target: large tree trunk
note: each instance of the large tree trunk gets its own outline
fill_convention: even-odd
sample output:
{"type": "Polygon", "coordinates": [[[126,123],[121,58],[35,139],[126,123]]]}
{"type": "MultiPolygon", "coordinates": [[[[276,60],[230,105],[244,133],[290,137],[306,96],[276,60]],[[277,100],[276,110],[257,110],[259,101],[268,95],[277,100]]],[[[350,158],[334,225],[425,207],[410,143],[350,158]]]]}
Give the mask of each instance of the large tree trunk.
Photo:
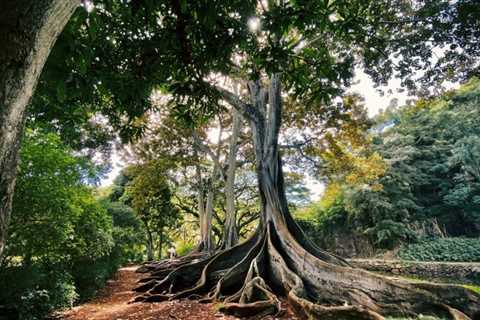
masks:
{"type": "Polygon", "coordinates": [[[0,160],[0,259],[4,248],[6,240],[18,162],[21,137],[23,130],[26,107],[32,95],[45,62],[56,39],[75,9],[79,5],[79,0],[1,0],[0,5],[0,160]]]}
{"type": "MultiPolygon", "coordinates": [[[[221,311],[239,316],[275,314],[280,311],[281,305],[278,295],[285,297],[297,315],[303,319],[384,319],[383,316],[416,317],[419,313],[460,320],[480,317],[480,295],[461,286],[424,283],[413,283],[402,280],[389,278],[351,267],[342,259],[319,249],[308,240],[289,213],[285,194],[281,159],[278,149],[278,139],[282,108],[279,75],[272,75],[268,90],[263,88],[260,82],[250,83],[251,103],[250,110],[256,110],[250,120],[252,129],[256,159],[256,166],[262,210],[260,227],[252,238],[243,243],[219,252],[212,256],[171,269],[158,268],[135,290],[145,293],[135,301],[158,301],[203,295],[206,301],[222,301],[221,311]]],[[[235,104],[238,100],[231,99],[235,104]]]]}

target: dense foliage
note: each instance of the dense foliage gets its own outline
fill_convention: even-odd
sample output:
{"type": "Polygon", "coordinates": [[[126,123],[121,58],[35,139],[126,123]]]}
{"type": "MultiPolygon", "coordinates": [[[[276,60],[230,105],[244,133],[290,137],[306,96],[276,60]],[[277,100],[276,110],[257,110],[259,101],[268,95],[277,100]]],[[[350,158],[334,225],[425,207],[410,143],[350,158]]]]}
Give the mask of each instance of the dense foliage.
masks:
{"type": "Polygon", "coordinates": [[[154,161],[141,165],[131,166],[126,170],[130,179],[126,186],[124,197],[126,202],[130,204],[136,216],[143,224],[146,236],[147,256],[147,260],[153,260],[154,256],[153,252],[154,246],[154,241],[158,243],[157,247],[158,259],[162,259],[162,253],[165,244],[169,241],[167,232],[171,230],[181,222],[180,218],[179,211],[172,203],[172,191],[166,179],[165,174],[166,169],[163,163],[154,161]]]}
{"type": "Polygon", "coordinates": [[[85,157],[75,156],[71,149],[64,144],[57,135],[29,129],[26,134],[21,150],[22,160],[14,199],[12,221],[10,226],[11,240],[8,244],[0,269],[0,287],[10,289],[0,291],[0,304],[9,306],[18,312],[21,319],[40,319],[53,310],[68,307],[77,302],[91,297],[120,266],[132,258],[135,242],[136,222],[127,220],[133,218],[131,212],[122,212],[121,208],[106,207],[97,198],[89,182],[97,181],[101,170],[85,157]]]}
{"type": "Polygon", "coordinates": [[[465,261],[480,262],[480,240],[477,238],[464,238],[459,237],[455,238],[447,238],[429,239],[421,241],[417,243],[409,244],[402,247],[398,253],[399,257],[406,260],[427,261],[450,261],[463,262],[465,261]]]}
{"type": "MultiPolygon", "coordinates": [[[[310,209],[310,215],[316,216],[319,231],[322,235],[320,240],[326,247],[335,233],[351,233],[367,237],[376,248],[392,248],[402,242],[410,242],[418,238],[441,236],[459,236],[478,237],[480,230],[480,177],[479,172],[480,128],[478,124],[479,113],[480,81],[473,79],[458,90],[445,93],[440,97],[427,100],[419,100],[415,104],[401,108],[391,107],[379,115],[376,120],[377,125],[371,130],[372,141],[368,148],[380,155],[386,165],[386,171],[368,183],[349,183],[345,176],[351,175],[351,170],[341,171],[336,169],[329,175],[330,183],[321,204],[310,209]]],[[[328,165],[335,168],[335,163],[328,165]]]]}

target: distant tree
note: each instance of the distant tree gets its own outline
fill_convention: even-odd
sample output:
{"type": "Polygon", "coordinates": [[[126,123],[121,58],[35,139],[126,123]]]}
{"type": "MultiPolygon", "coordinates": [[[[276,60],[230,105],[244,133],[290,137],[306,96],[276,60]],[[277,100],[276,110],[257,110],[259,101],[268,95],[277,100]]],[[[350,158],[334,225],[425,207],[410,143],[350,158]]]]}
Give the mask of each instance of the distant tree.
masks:
{"type": "Polygon", "coordinates": [[[6,250],[6,258],[17,256],[22,257],[23,263],[29,264],[37,260],[53,263],[66,263],[74,257],[88,256],[97,257],[108,255],[113,245],[111,230],[111,221],[105,211],[95,200],[92,194],[92,190],[86,186],[85,182],[97,176],[97,170],[86,158],[73,156],[70,149],[61,143],[60,138],[54,134],[42,134],[32,130],[28,130],[21,151],[23,160],[21,164],[18,182],[13,204],[14,216],[11,225],[11,233],[12,241],[6,250]]]}
{"type": "Polygon", "coordinates": [[[173,227],[178,223],[179,215],[179,210],[171,203],[172,194],[165,178],[165,167],[160,163],[153,162],[128,168],[128,175],[133,178],[127,185],[124,197],[128,198],[135,213],[142,222],[146,233],[147,259],[154,260],[154,250],[155,246],[154,239],[154,234],[157,234],[158,240],[158,258],[161,259],[162,255],[162,250],[167,230],[173,227]]]}
{"type": "MultiPolygon", "coordinates": [[[[353,174],[347,167],[337,165],[338,156],[334,158],[336,161],[326,163],[326,173],[331,179],[322,201],[323,208],[319,211],[320,218],[325,228],[325,235],[346,230],[350,232],[367,235],[377,248],[391,248],[412,240],[419,236],[478,236],[480,231],[479,226],[479,190],[478,168],[479,132],[477,124],[478,113],[479,79],[472,79],[457,90],[448,92],[435,98],[421,99],[414,104],[387,110],[376,117],[376,125],[371,133],[372,141],[368,148],[379,157],[383,166],[377,167],[371,158],[365,158],[360,167],[361,171],[353,174]],[[327,230],[339,218],[345,222],[327,230]],[[370,183],[365,183],[369,173],[377,173],[370,176],[370,183]],[[340,212],[332,210],[341,206],[340,212]]],[[[359,160],[349,157],[347,163],[354,164],[359,160]]]]}

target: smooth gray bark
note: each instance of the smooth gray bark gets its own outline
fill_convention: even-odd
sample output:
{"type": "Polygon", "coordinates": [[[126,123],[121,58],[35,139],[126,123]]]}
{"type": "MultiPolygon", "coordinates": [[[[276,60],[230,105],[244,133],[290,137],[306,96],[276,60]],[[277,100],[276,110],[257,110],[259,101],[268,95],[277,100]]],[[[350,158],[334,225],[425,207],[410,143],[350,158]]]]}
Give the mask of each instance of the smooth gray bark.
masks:
{"type": "MultiPolygon", "coordinates": [[[[200,233],[200,241],[198,249],[202,252],[204,250],[207,233],[205,229],[205,219],[206,221],[205,212],[205,202],[203,180],[200,167],[199,160],[197,155],[197,163],[195,167],[195,172],[197,183],[197,207],[199,219],[200,233]]],[[[197,153],[195,150],[195,155],[197,153]]]]}
{"type": "Polygon", "coordinates": [[[0,5],[0,161],[0,258],[6,241],[18,163],[21,138],[23,131],[26,108],[34,91],[45,62],[55,41],[79,3],[79,0],[1,0],[0,5]]]}
{"type": "Polygon", "coordinates": [[[201,238],[199,248],[200,251],[205,251],[211,253],[215,250],[215,245],[212,237],[215,193],[216,193],[215,184],[219,176],[221,176],[220,154],[222,146],[222,140],[223,128],[220,120],[220,122],[218,142],[216,151],[214,152],[207,146],[203,144],[199,137],[195,132],[193,133],[194,143],[194,147],[198,160],[198,151],[201,150],[207,153],[210,157],[214,165],[209,178],[208,181],[203,181],[201,174],[200,168],[197,164],[196,173],[197,179],[199,182],[199,190],[206,193],[206,199],[199,195],[198,198],[200,222],[200,236],[201,238]]]}
{"type": "Polygon", "coordinates": [[[235,176],[237,165],[238,141],[241,130],[242,119],[240,114],[237,110],[233,110],[232,123],[232,135],[231,133],[227,164],[227,168],[225,186],[226,210],[225,222],[222,248],[229,248],[238,243],[238,234],[235,201],[234,185],[235,183],[235,176]]]}
{"type": "Polygon", "coordinates": [[[212,238],[212,227],[214,206],[214,202],[216,190],[215,189],[215,184],[220,174],[221,169],[219,161],[222,144],[222,138],[223,128],[220,121],[219,135],[218,140],[217,149],[215,154],[211,155],[214,164],[210,178],[208,184],[207,200],[205,212],[205,222],[206,238],[204,242],[206,246],[205,251],[209,252],[213,252],[215,249],[215,245],[212,238]]]}
{"type": "MultiPolygon", "coordinates": [[[[214,194],[211,186],[211,182],[205,182],[202,176],[199,161],[198,154],[196,148],[199,146],[196,144],[194,145],[197,161],[197,163],[195,168],[196,172],[196,177],[198,186],[197,199],[198,210],[200,231],[200,242],[198,246],[198,250],[208,252],[213,251],[212,230],[213,200],[214,194]],[[206,199],[204,198],[206,193],[206,199]]],[[[216,166],[213,167],[212,179],[216,170],[216,166]]]]}

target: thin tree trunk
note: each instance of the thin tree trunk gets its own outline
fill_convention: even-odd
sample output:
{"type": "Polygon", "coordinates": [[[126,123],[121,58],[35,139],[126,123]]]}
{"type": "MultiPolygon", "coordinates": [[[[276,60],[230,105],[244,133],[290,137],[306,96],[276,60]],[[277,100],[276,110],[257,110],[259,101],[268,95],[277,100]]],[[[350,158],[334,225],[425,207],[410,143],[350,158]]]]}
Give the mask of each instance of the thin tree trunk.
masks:
{"type": "Polygon", "coordinates": [[[199,244],[197,249],[200,251],[204,251],[206,248],[205,240],[208,238],[208,232],[206,226],[206,211],[205,209],[206,205],[204,188],[204,184],[201,172],[197,151],[195,148],[195,155],[197,159],[197,163],[195,167],[195,174],[197,182],[197,207],[199,218],[200,240],[199,244]]]}
{"type": "MultiPolygon", "coordinates": [[[[207,149],[210,156],[214,164],[209,181],[207,182],[207,191],[206,189],[207,197],[204,209],[198,212],[205,214],[200,217],[200,231],[201,241],[198,249],[201,251],[205,251],[211,253],[215,250],[215,246],[213,242],[212,233],[213,225],[212,227],[215,193],[215,183],[221,170],[219,160],[222,144],[221,139],[223,131],[221,120],[220,122],[217,149],[215,154],[207,147],[204,146],[195,132],[193,132],[194,144],[195,151],[197,154],[197,148],[207,149]]],[[[200,168],[197,164],[196,175],[198,180],[202,182],[200,185],[201,191],[203,191],[203,182],[201,176],[200,168]]],[[[199,202],[199,210],[200,208],[200,200],[199,202]]]]}
{"type": "Polygon", "coordinates": [[[238,243],[238,234],[236,218],[235,197],[234,189],[235,179],[235,175],[237,167],[238,140],[241,130],[241,116],[237,110],[233,110],[232,129],[232,133],[230,138],[230,142],[228,158],[228,167],[226,175],[225,189],[226,207],[226,211],[223,241],[222,248],[229,248],[238,243]]]}
{"type": "MultiPolygon", "coordinates": [[[[214,250],[214,246],[212,236],[212,231],[213,209],[213,204],[214,200],[215,192],[213,184],[214,175],[212,174],[211,180],[208,187],[206,207],[205,211],[204,230],[204,239],[202,239],[204,246],[204,251],[211,252],[214,250]]],[[[214,172],[216,171],[216,167],[214,164],[214,172]]]]}
{"type": "Polygon", "coordinates": [[[149,226],[147,222],[145,221],[143,221],[145,229],[146,235],[146,245],[147,261],[153,261],[154,259],[154,247],[153,236],[149,226]]]}
{"type": "Polygon", "coordinates": [[[158,251],[158,259],[161,260],[162,258],[162,254],[163,238],[163,228],[164,227],[160,228],[159,232],[159,236],[158,251]]]}
{"type": "Polygon", "coordinates": [[[46,60],[56,39],[75,9],[79,5],[79,0],[1,0],[0,5],[0,144],[0,259],[6,242],[9,221],[19,157],[19,151],[23,130],[26,107],[35,89],[37,82],[46,60]]]}

